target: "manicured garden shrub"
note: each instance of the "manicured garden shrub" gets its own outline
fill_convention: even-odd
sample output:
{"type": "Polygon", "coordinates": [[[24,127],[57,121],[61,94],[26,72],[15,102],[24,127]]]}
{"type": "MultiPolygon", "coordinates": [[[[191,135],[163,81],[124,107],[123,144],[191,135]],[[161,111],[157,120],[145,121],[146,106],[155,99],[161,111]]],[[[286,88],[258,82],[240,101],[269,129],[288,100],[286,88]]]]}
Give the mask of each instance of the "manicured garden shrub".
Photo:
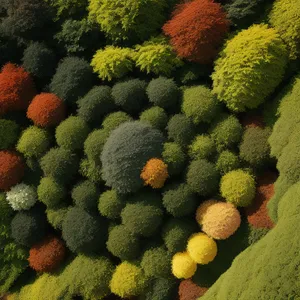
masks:
{"type": "Polygon", "coordinates": [[[164,130],[166,126],[168,121],[168,117],[164,109],[158,106],[154,106],[144,111],[140,114],[140,120],[144,122],[146,122],[152,126],[157,129],[164,130]]]}
{"type": "Polygon", "coordinates": [[[126,113],[122,111],[118,111],[110,114],[106,117],[105,118],[102,123],[103,128],[109,132],[110,132],[115,129],[120,125],[123,123],[133,120],[131,116],[126,113]]]}
{"type": "Polygon", "coordinates": [[[223,175],[233,170],[240,168],[240,164],[239,157],[234,153],[230,151],[226,150],[223,150],[219,155],[216,162],[216,169],[221,173],[219,174],[223,175]]]}
{"type": "Polygon", "coordinates": [[[187,252],[178,252],[173,256],[172,263],[172,272],[175,277],[179,279],[187,279],[192,277],[195,273],[197,269],[197,265],[196,263],[190,256],[187,252]]]}
{"type": "Polygon", "coordinates": [[[96,162],[83,158],[80,162],[79,170],[78,170],[80,174],[81,175],[86,178],[95,183],[99,183],[103,181],[102,178],[102,174],[98,164],[94,163],[96,162]]]}
{"type": "Polygon", "coordinates": [[[53,236],[49,236],[44,240],[32,246],[30,250],[29,255],[28,261],[31,268],[38,272],[51,272],[58,268],[61,263],[64,259],[66,254],[66,249],[64,243],[58,238],[53,236]]]}
{"type": "Polygon", "coordinates": [[[254,25],[247,29],[242,31],[227,42],[218,59],[215,63],[215,68],[212,76],[213,82],[213,93],[217,95],[218,99],[226,104],[229,109],[236,112],[239,112],[258,107],[271,94],[282,79],[287,62],[287,54],[286,47],[275,29],[270,28],[266,25],[263,24],[259,25],[254,25]],[[248,82],[247,86],[242,83],[248,82]],[[250,81],[249,82],[249,78],[254,78],[250,81]]]}
{"type": "Polygon", "coordinates": [[[9,63],[7,63],[2,69],[0,76],[0,116],[10,111],[19,110],[23,110],[28,107],[29,103],[36,94],[35,86],[30,74],[23,69],[25,68],[9,63]]]}
{"type": "Polygon", "coordinates": [[[65,117],[66,113],[65,105],[60,98],[58,98],[55,94],[47,93],[42,93],[34,97],[28,108],[27,113],[27,117],[33,121],[36,126],[45,127],[50,127],[58,125],[65,117]]]}
{"type": "Polygon", "coordinates": [[[126,203],[124,197],[116,192],[115,190],[108,190],[100,195],[98,206],[98,209],[101,215],[107,218],[112,219],[116,219],[120,217],[121,212],[124,207],[126,203]]]}
{"type": "Polygon", "coordinates": [[[81,97],[82,97],[92,88],[93,84],[93,78],[92,69],[86,61],[80,58],[76,57],[65,57],[59,64],[54,75],[50,84],[50,91],[55,94],[64,101],[71,104],[77,101],[81,97]]]}
{"type": "Polygon", "coordinates": [[[82,148],[83,144],[86,139],[88,135],[90,130],[88,126],[85,121],[84,121],[79,117],[74,116],[70,116],[65,120],[59,124],[59,125],[56,129],[56,133],[55,135],[57,144],[62,147],[71,150],[77,150],[82,148]]]}
{"type": "Polygon", "coordinates": [[[222,196],[229,202],[237,206],[241,206],[242,207],[250,205],[255,195],[255,181],[253,177],[248,173],[240,169],[234,170],[224,175],[221,180],[220,187],[220,191],[222,196]]]}
{"type": "Polygon", "coordinates": [[[0,150],[5,150],[12,147],[17,141],[19,136],[19,132],[20,130],[18,125],[15,121],[3,119],[0,119],[0,150]]]}
{"type": "Polygon", "coordinates": [[[122,82],[117,83],[113,86],[112,91],[112,96],[116,105],[121,107],[124,110],[129,113],[139,112],[145,105],[147,102],[146,88],[147,84],[144,80],[136,79],[130,79],[130,80],[122,82]]]}
{"type": "Polygon", "coordinates": [[[191,162],[188,169],[187,176],[187,183],[192,192],[197,193],[202,196],[208,196],[212,194],[217,191],[219,182],[219,174],[216,169],[213,163],[211,163],[204,159],[200,159],[191,162]]]}
{"type": "Polygon", "coordinates": [[[31,126],[29,127],[23,131],[21,136],[16,147],[16,149],[26,157],[33,157],[38,158],[40,157],[49,149],[50,145],[50,138],[49,134],[46,130],[39,128],[35,126],[31,126]]]}
{"type": "Polygon", "coordinates": [[[206,123],[210,123],[216,116],[219,110],[219,104],[215,96],[211,92],[209,88],[199,85],[201,86],[196,86],[185,89],[183,94],[182,111],[186,116],[192,119],[193,123],[197,125],[202,122],[206,123]]]}
{"type": "Polygon", "coordinates": [[[179,145],[175,143],[169,142],[164,144],[164,149],[162,154],[163,160],[167,165],[168,167],[168,172],[170,176],[180,174],[183,168],[184,168],[184,164],[186,159],[186,156],[180,145],[179,145]]]}
{"type": "Polygon", "coordinates": [[[68,207],[60,207],[62,208],[52,209],[47,209],[46,211],[47,219],[50,225],[57,230],[62,230],[62,224],[69,209],[68,207]]]}
{"type": "Polygon", "coordinates": [[[175,82],[173,79],[164,77],[162,76],[157,77],[159,78],[152,79],[149,83],[147,87],[147,94],[149,98],[149,101],[155,105],[166,109],[175,107],[178,103],[180,96],[180,91],[175,82]]]}
{"type": "Polygon", "coordinates": [[[215,151],[215,146],[213,140],[207,135],[198,135],[189,147],[189,155],[192,159],[196,159],[209,158],[214,155],[215,151]]]}
{"type": "Polygon", "coordinates": [[[170,41],[179,56],[188,60],[205,64],[211,62],[218,53],[218,49],[222,42],[229,28],[229,21],[226,17],[226,13],[222,9],[221,5],[210,0],[194,0],[177,6],[171,19],[163,26],[163,30],[166,35],[170,37],[170,41]]]}
{"type": "Polygon", "coordinates": [[[24,175],[25,169],[25,165],[21,157],[15,153],[11,151],[0,151],[0,189],[3,190],[8,190],[13,186],[20,182],[24,175]]]}
{"type": "Polygon", "coordinates": [[[135,192],[143,186],[143,182],[140,176],[141,170],[149,159],[155,157],[160,157],[163,149],[163,135],[157,130],[152,128],[151,126],[139,121],[124,123],[112,132],[104,146],[101,158],[103,169],[103,178],[106,182],[106,184],[114,189],[118,192],[123,193],[135,192]]]}
{"type": "Polygon", "coordinates": [[[205,293],[208,289],[204,287],[201,287],[196,284],[190,279],[186,279],[181,281],[178,290],[179,300],[188,300],[197,299],[205,294],[205,293]]]}

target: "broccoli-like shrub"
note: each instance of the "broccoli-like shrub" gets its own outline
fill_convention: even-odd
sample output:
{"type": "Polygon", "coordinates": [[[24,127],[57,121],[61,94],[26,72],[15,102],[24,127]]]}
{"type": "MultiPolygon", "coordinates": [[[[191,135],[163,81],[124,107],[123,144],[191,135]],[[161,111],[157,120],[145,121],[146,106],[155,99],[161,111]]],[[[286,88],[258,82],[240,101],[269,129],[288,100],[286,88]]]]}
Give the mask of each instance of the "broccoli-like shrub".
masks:
{"type": "Polygon", "coordinates": [[[99,189],[96,184],[88,180],[79,183],[72,189],[71,196],[76,206],[86,210],[89,211],[93,211],[97,210],[98,199],[100,193],[99,189]]]}
{"type": "Polygon", "coordinates": [[[237,118],[233,115],[230,115],[224,114],[219,118],[211,125],[210,132],[211,136],[215,143],[218,151],[222,151],[226,149],[227,148],[231,147],[240,142],[243,133],[243,129],[237,118]]]}
{"type": "Polygon", "coordinates": [[[214,117],[215,118],[219,111],[219,105],[218,101],[214,95],[212,95],[211,90],[205,86],[196,86],[185,89],[183,94],[182,111],[185,115],[191,119],[195,125],[197,125],[202,122],[206,123],[210,123],[214,117]]]}
{"type": "Polygon", "coordinates": [[[187,279],[192,277],[195,273],[197,269],[197,264],[190,256],[187,252],[178,252],[173,256],[172,261],[172,272],[175,277],[179,279],[187,279]]]}
{"type": "Polygon", "coordinates": [[[44,129],[34,126],[30,126],[22,132],[21,136],[16,147],[16,149],[26,157],[33,157],[38,158],[42,156],[48,149],[50,146],[50,140],[49,133],[44,129]]]}
{"type": "Polygon", "coordinates": [[[55,135],[57,144],[60,146],[70,150],[77,150],[82,148],[83,144],[86,139],[88,135],[90,130],[86,122],[79,117],[74,116],[70,116],[65,120],[59,124],[59,125],[56,129],[56,133],[55,135]]]}
{"type": "Polygon", "coordinates": [[[66,196],[66,191],[65,187],[52,178],[50,177],[45,177],[43,178],[42,178],[38,187],[37,188],[37,192],[38,200],[42,202],[50,209],[55,208],[63,201],[66,196]]]}
{"type": "Polygon", "coordinates": [[[114,256],[118,257],[122,260],[129,260],[137,258],[140,253],[140,242],[138,237],[129,230],[126,226],[122,225],[118,225],[110,230],[106,244],[108,251],[112,253],[114,256]]]}
{"type": "Polygon", "coordinates": [[[180,217],[184,216],[189,215],[195,212],[197,205],[198,200],[197,199],[190,189],[186,184],[180,184],[180,185],[169,188],[167,190],[163,195],[163,204],[167,212],[175,217],[180,217]]]}
{"type": "Polygon", "coordinates": [[[219,155],[216,162],[216,169],[221,173],[219,174],[223,175],[233,170],[240,168],[240,161],[238,156],[234,153],[230,151],[226,150],[223,150],[219,155]]]}
{"type": "Polygon", "coordinates": [[[80,161],[79,171],[80,175],[84,177],[97,184],[98,183],[103,182],[102,177],[101,169],[98,164],[93,161],[92,161],[85,158],[80,161]]]}
{"type": "Polygon", "coordinates": [[[158,106],[154,106],[148,109],[147,109],[140,114],[140,120],[144,122],[146,122],[155,128],[162,130],[164,130],[167,124],[168,120],[168,116],[164,110],[164,109],[158,106]]]}
{"type": "Polygon", "coordinates": [[[0,119],[0,150],[3,150],[8,149],[14,146],[18,139],[20,130],[18,125],[15,121],[3,119],[0,119]]]}
{"type": "Polygon", "coordinates": [[[200,297],[203,296],[208,289],[209,288],[203,287],[201,287],[196,284],[190,279],[186,279],[181,281],[178,290],[179,300],[196,300],[200,297]]]}
{"type": "Polygon", "coordinates": [[[110,81],[114,79],[118,79],[124,76],[133,69],[134,62],[132,60],[132,53],[133,55],[132,49],[128,48],[122,48],[114,46],[108,46],[103,49],[98,50],[93,57],[91,64],[95,73],[97,73],[99,78],[103,80],[107,80],[110,81]]]}
{"type": "Polygon", "coordinates": [[[120,217],[121,212],[124,207],[126,203],[124,197],[116,192],[115,190],[108,190],[100,195],[99,201],[98,204],[98,209],[101,215],[107,218],[112,219],[116,219],[120,217]]]}
{"type": "Polygon", "coordinates": [[[126,193],[135,192],[143,186],[143,181],[140,177],[141,170],[149,159],[155,157],[160,157],[163,149],[163,136],[161,132],[153,128],[149,125],[139,121],[124,123],[112,132],[104,146],[101,156],[101,160],[103,167],[103,178],[106,182],[106,184],[121,193],[126,193]]]}
{"type": "Polygon", "coordinates": [[[11,63],[7,63],[2,69],[0,75],[0,116],[10,111],[21,110],[26,110],[30,102],[36,94],[34,83],[31,76],[23,67],[19,67],[11,63]]]}
{"type": "Polygon", "coordinates": [[[223,10],[221,5],[211,0],[194,0],[178,5],[175,9],[172,19],[167,22],[163,27],[163,30],[166,35],[170,37],[170,42],[179,56],[190,61],[206,64],[211,62],[218,53],[218,49],[226,35],[229,29],[229,21],[226,16],[226,14],[223,10]]]}
{"type": "Polygon", "coordinates": [[[195,129],[191,120],[184,115],[182,114],[174,114],[170,119],[167,126],[168,136],[169,140],[173,140],[181,146],[185,146],[189,144],[195,135],[195,129]]]}
{"type": "Polygon", "coordinates": [[[41,158],[40,165],[45,177],[52,177],[61,182],[67,182],[71,180],[76,173],[78,169],[78,159],[76,155],[69,150],[59,147],[55,148],[52,148],[41,158]]]}
{"type": "Polygon", "coordinates": [[[107,116],[105,118],[102,123],[103,128],[109,132],[113,131],[115,129],[120,125],[123,123],[134,120],[132,118],[129,114],[128,114],[122,111],[118,111],[110,114],[107,116]]]}
{"type": "Polygon", "coordinates": [[[207,135],[198,135],[193,141],[191,145],[189,147],[189,156],[193,159],[207,159],[214,155],[216,148],[215,150],[215,145],[213,140],[207,135]]]}
{"type": "Polygon", "coordinates": [[[4,190],[8,190],[13,186],[20,182],[24,175],[25,171],[25,165],[22,158],[18,155],[15,153],[11,151],[0,151],[0,189],[4,190]]]}
{"type": "Polygon", "coordinates": [[[175,108],[178,103],[180,96],[180,90],[173,79],[164,77],[163,76],[159,76],[159,77],[151,80],[147,87],[146,91],[150,102],[157,106],[168,109],[169,108],[175,108]]]}
{"type": "Polygon", "coordinates": [[[47,209],[46,211],[47,219],[50,225],[57,230],[62,230],[62,224],[69,209],[68,207],[60,207],[62,208],[52,209],[47,209]]]}
{"type": "Polygon", "coordinates": [[[38,78],[47,78],[52,76],[55,70],[56,58],[54,52],[42,43],[38,42],[33,42],[25,49],[24,54],[22,59],[25,70],[38,78]]]}
{"type": "Polygon", "coordinates": [[[16,211],[23,210],[29,210],[36,203],[37,199],[37,194],[35,188],[32,187],[23,183],[21,183],[12,187],[6,194],[6,198],[12,209],[16,211]]]}
{"type": "Polygon", "coordinates": [[[270,158],[270,146],[268,142],[268,139],[271,133],[271,129],[269,128],[261,129],[263,128],[249,128],[245,130],[242,141],[240,145],[240,155],[239,153],[240,158],[254,167],[261,167],[265,165],[269,162],[270,158]]]}
{"type": "Polygon", "coordinates": [[[92,69],[88,63],[84,60],[80,58],[76,57],[65,57],[59,64],[54,75],[50,84],[50,91],[55,94],[64,101],[71,104],[77,101],[81,97],[82,97],[92,88],[93,84],[93,76],[92,69]]]}
{"type": "Polygon", "coordinates": [[[237,206],[246,207],[244,206],[249,206],[254,198],[255,194],[255,181],[253,177],[248,173],[240,169],[234,170],[226,174],[221,178],[220,189],[221,195],[229,202],[237,206]]]}
{"type": "Polygon", "coordinates": [[[107,234],[106,231],[107,231],[105,223],[98,217],[92,215],[82,209],[78,207],[74,207],[69,209],[62,224],[62,236],[65,241],[67,246],[72,252],[79,253],[94,253],[104,248],[105,243],[107,234]]]}
{"type": "Polygon", "coordinates": [[[173,279],[167,278],[169,279],[163,278],[159,278],[157,279],[153,279],[146,289],[140,297],[141,300],[151,300],[155,299],[157,300],[174,299],[174,298],[176,294],[176,289],[177,285],[175,280],[172,278],[173,279]]]}
{"type": "Polygon", "coordinates": [[[128,203],[122,211],[121,213],[122,223],[134,234],[141,235],[147,237],[154,235],[156,231],[161,224],[163,220],[163,211],[159,207],[149,204],[146,202],[139,202],[135,203],[128,203]]]}
{"type": "Polygon", "coordinates": [[[66,248],[62,240],[59,239],[59,238],[52,236],[47,237],[47,238],[31,247],[28,260],[31,268],[38,272],[51,272],[58,268],[64,259],[66,254],[66,248]]]}
{"type": "Polygon", "coordinates": [[[27,117],[33,121],[36,126],[45,127],[52,127],[57,125],[64,119],[66,114],[66,110],[65,105],[61,99],[55,95],[50,93],[42,93],[34,97],[28,108],[27,113],[27,117]]]}
{"type": "Polygon", "coordinates": [[[163,154],[162,152],[163,161],[167,164],[168,168],[168,172],[170,176],[180,174],[185,164],[186,156],[183,150],[179,144],[171,142],[169,142],[164,144],[163,154]]]}
{"type": "Polygon", "coordinates": [[[192,192],[197,193],[202,196],[208,196],[214,194],[218,190],[219,178],[219,174],[216,169],[214,164],[204,159],[200,159],[198,160],[192,161],[188,168],[186,179],[188,185],[192,192]]]}
{"type": "Polygon", "coordinates": [[[136,79],[132,79],[123,82],[119,82],[114,85],[112,89],[112,96],[117,106],[120,106],[124,110],[129,113],[133,113],[138,112],[144,107],[147,102],[147,98],[146,91],[147,84],[144,80],[136,79]]]}
{"type": "Polygon", "coordinates": [[[240,32],[227,42],[219,57],[215,63],[214,73],[212,74],[213,84],[213,93],[217,95],[218,99],[226,104],[229,109],[235,112],[240,112],[258,107],[271,94],[282,79],[288,59],[286,47],[276,30],[263,24],[258,25],[254,25],[247,29],[240,32]],[[245,86],[243,82],[249,82],[245,86]],[[250,76],[253,80],[249,81],[250,76]]]}

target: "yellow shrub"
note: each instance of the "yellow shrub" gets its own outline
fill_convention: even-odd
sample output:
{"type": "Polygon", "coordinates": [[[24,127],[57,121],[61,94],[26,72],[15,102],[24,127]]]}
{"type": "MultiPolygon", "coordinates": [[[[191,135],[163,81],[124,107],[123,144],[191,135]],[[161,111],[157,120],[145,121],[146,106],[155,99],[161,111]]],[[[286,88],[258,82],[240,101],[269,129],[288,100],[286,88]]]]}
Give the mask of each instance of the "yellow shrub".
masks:
{"type": "Polygon", "coordinates": [[[174,255],[172,261],[172,272],[174,276],[180,279],[182,278],[187,279],[193,276],[195,273],[197,269],[197,265],[187,252],[179,252],[174,255]]]}

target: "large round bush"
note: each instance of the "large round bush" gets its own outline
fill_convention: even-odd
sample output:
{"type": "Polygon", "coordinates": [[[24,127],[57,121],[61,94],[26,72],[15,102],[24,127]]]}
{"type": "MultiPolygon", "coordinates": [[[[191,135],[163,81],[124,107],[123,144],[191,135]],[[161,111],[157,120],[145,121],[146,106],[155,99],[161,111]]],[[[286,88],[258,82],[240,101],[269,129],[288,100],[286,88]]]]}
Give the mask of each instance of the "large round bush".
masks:
{"type": "Polygon", "coordinates": [[[9,148],[13,146],[16,142],[18,140],[19,132],[19,127],[17,123],[13,121],[4,119],[0,119],[0,150],[4,150],[9,148]]]}

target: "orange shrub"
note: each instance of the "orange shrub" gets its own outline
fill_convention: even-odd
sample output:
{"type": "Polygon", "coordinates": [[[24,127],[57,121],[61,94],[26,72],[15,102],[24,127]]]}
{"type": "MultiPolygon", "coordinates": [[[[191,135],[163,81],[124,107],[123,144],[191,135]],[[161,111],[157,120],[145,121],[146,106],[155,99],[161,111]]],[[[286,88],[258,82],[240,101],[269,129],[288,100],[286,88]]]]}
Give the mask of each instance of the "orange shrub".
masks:
{"type": "Polygon", "coordinates": [[[205,287],[201,287],[197,285],[190,279],[186,279],[186,280],[181,281],[178,291],[179,296],[179,300],[196,300],[200,297],[204,295],[208,289],[205,287]]]}

